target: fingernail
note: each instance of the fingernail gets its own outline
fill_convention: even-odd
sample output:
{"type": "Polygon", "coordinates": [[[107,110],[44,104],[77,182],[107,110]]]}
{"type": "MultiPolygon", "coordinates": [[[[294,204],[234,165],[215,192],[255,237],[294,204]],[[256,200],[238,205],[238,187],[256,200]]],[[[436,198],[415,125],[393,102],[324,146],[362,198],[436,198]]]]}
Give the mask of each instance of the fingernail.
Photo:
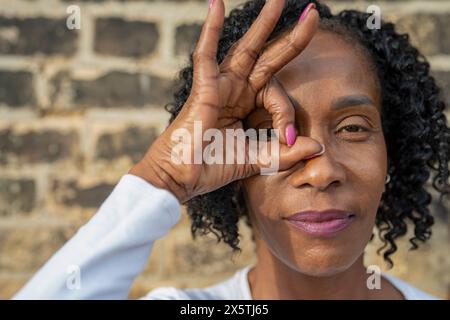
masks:
{"type": "Polygon", "coordinates": [[[315,4],[313,3],[309,3],[305,9],[303,11],[299,19],[299,23],[305,20],[309,12],[312,8],[315,8],[315,4]]]}
{"type": "Polygon", "coordinates": [[[319,152],[304,158],[304,160],[310,159],[318,156],[323,154],[325,151],[325,144],[324,146],[321,142],[322,150],[319,152]]]}
{"type": "Polygon", "coordinates": [[[285,133],[288,146],[293,146],[296,140],[296,130],[293,124],[289,124],[286,128],[285,133]]]}
{"type": "Polygon", "coordinates": [[[209,0],[209,8],[211,9],[215,1],[216,0],[209,0]]]}

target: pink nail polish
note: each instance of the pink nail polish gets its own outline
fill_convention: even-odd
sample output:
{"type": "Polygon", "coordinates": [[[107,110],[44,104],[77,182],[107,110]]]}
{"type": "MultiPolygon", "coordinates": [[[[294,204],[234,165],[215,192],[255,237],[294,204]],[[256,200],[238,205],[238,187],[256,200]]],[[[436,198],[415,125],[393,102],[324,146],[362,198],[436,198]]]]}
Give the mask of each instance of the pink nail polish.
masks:
{"type": "Polygon", "coordinates": [[[286,128],[285,133],[288,146],[293,146],[296,140],[296,130],[293,124],[289,124],[286,128]]]}
{"type": "Polygon", "coordinates": [[[307,160],[318,156],[323,154],[325,151],[325,145],[321,144],[322,148],[323,149],[319,152],[304,158],[303,159],[303,160],[307,160]]]}
{"type": "Polygon", "coordinates": [[[305,9],[303,11],[299,19],[299,23],[305,20],[309,12],[312,8],[315,8],[315,4],[313,3],[309,3],[305,9]]]}
{"type": "Polygon", "coordinates": [[[209,8],[211,9],[215,1],[216,0],[209,0],[209,8]]]}

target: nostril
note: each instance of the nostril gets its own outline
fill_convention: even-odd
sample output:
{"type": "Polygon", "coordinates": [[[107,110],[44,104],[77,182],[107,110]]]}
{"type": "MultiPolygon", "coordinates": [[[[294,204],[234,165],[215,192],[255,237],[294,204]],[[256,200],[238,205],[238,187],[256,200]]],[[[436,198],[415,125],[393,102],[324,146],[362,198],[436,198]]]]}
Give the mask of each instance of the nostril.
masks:
{"type": "Polygon", "coordinates": [[[340,181],[336,180],[334,181],[330,184],[330,185],[334,187],[338,187],[341,183],[340,181]]]}

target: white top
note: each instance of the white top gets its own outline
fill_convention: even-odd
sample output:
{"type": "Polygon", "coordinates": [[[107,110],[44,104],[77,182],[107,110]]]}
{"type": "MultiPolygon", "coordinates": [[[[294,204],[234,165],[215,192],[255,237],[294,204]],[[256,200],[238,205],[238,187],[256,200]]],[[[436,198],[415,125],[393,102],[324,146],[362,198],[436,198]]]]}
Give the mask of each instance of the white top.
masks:
{"type": "MultiPolygon", "coordinates": [[[[12,299],[127,299],[132,282],[144,268],[148,260],[155,241],[166,235],[171,228],[177,224],[181,216],[181,208],[177,199],[169,191],[157,188],[137,176],[127,174],[123,176],[112,192],[89,222],[79,229],[77,233],[58,251],[49,260],[12,299]]],[[[143,299],[225,299],[248,300],[252,299],[247,274],[251,266],[238,270],[231,278],[210,287],[198,289],[180,289],[172,287],[162,287],[149,292],[143,299]]],[[[408,299],[438,299],[390,275],[383,275],[408,299]]]]}

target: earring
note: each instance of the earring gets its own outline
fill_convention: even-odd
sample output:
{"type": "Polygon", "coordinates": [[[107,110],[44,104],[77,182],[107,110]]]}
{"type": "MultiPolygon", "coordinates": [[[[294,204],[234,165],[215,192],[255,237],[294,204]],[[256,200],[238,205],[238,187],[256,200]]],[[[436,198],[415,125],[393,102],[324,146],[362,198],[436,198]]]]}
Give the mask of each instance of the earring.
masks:
{"type": "Polygon", "coordinates": [[[391,174],[387,174],[385,181],[385,184],[388,184],[389,183],[391,178],[390,175],[391,174]]]}

